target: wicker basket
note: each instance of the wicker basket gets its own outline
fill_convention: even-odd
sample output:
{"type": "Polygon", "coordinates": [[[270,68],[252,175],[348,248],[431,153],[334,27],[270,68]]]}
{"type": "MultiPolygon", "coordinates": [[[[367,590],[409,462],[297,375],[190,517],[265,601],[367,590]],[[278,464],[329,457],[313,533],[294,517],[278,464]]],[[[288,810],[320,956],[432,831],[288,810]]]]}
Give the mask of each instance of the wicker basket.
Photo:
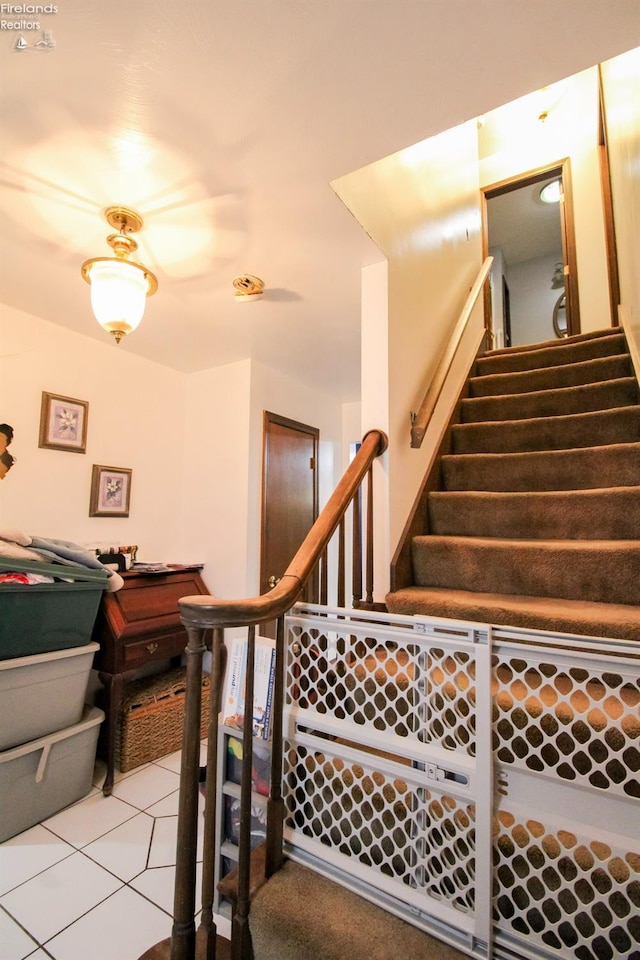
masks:
{"type": "MultiPolygon", "coordinates": [[[[135,681],[127,685],[121,709],[116,746],[116,759],[119,770],[124,772],[175,751],[181,749],[186,685],[186,671],[184,667],[179,667],[162,674],[135,681]]],[[[209,718],[210,676],[204,672],[202,682],[202,711],[200,736],[206,738],[209,718]]]]}

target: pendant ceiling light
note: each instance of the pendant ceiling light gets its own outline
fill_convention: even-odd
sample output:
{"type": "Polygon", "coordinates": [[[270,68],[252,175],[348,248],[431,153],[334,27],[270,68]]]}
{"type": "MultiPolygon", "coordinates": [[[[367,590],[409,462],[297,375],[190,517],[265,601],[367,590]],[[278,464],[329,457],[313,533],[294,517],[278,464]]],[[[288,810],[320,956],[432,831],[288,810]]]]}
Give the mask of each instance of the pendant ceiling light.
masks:
{"type": "Polygon", "coordinates": [[[158,285],[156,276],[141,264],[128,258],[137,250],[138,244],[130,235],[140,230],[143,225],[142,217],[131,209],[121,206],[111,206],[105,212],[105,217],[110,226],[120,231],[105,238],[116,256],[91,258],[83,263],[81,268],[82,276],[90,284],[92,309],[99,324],[119,343],[124,336],[137,328],[142,320],[147,297],[155,293],[158,285]]]}

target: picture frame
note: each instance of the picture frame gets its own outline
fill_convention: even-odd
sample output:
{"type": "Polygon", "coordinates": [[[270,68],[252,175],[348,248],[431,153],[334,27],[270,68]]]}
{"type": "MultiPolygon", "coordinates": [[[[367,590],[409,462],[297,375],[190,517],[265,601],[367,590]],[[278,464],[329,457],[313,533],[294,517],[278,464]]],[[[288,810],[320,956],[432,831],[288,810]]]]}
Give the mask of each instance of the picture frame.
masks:
{"type": "Polygon", "coordinates": [[[42,393],[39,436],[39,447],[83,454],[86,450],[89,402],[44,391],[42,393]]]}
{"type": "Polygon", "coordinates": [[[92,475],[89,513],[89,517],[128,517],[129,513],[132,475],[132,469],[94,464],[92,470],[92,475]]]}

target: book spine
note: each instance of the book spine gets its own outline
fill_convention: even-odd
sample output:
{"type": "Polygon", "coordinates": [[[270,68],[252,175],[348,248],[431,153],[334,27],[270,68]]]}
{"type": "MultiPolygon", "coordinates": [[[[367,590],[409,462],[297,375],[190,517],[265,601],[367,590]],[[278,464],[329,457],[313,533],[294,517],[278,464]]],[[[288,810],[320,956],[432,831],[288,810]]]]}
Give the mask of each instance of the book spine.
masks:
{"type": "Polygon", "coordinates": [[[272,649],[270,660],[265,709],[265,713],[263,735],[263,740],[268,740],[270,737],[272,701],[275,675],[275,649],[272,649]]]}
{"type": "Polygon", "coordinates": [[[241,726],[244,715],[244,694],[246,659],[246,642],[240,639],[233,640],[229,669],[229,680],[225,695],[223,714],[223,722],[235,726],[241,726]]]}

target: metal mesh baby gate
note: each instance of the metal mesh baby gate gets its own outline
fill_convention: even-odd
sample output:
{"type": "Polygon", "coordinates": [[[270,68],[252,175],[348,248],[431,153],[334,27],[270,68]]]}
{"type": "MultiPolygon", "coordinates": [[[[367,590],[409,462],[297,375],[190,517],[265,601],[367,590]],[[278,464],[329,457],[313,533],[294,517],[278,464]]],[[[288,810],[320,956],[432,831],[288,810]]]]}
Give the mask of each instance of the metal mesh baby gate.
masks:
{"type": "Polygon", "coordinates": [[[640,862],[639,823],[640,657],[633,644],[487,626],[299,605],[286,620],[287,653],[284,740],[285,838],[289,854],[472,956],[579,960],[640,960],[640,862]]]}

